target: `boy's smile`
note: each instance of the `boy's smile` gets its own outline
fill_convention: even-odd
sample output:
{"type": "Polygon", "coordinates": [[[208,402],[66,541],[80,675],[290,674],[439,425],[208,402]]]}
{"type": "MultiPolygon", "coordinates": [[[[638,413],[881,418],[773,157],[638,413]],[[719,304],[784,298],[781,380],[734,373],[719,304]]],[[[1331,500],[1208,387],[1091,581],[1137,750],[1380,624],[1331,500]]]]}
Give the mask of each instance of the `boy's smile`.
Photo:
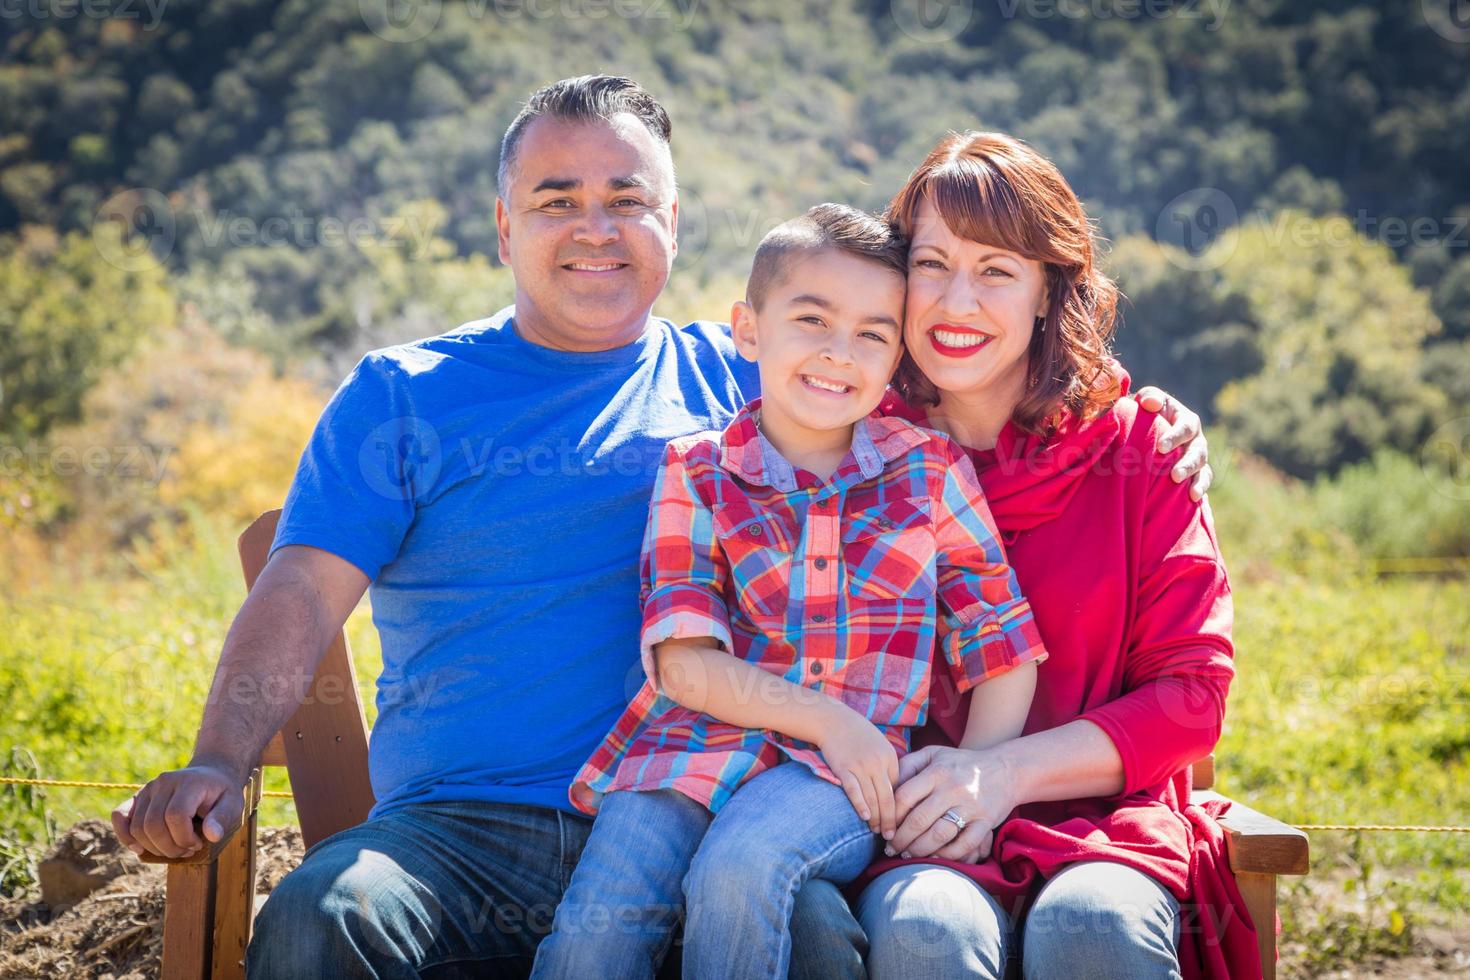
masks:
{"type": "Polygon", "coordinates": [[[766,296],[759,311],[741,301],[732,312],[732,334],[742,355],[758,362],[761,381],[761,431],[789,461],[826,477],[850,448],[852,425],[872,412],[881,401],[900,356],[905,282],[899,274],[873,261],[833,248],[823,248],[795,261],[766,296]]]}

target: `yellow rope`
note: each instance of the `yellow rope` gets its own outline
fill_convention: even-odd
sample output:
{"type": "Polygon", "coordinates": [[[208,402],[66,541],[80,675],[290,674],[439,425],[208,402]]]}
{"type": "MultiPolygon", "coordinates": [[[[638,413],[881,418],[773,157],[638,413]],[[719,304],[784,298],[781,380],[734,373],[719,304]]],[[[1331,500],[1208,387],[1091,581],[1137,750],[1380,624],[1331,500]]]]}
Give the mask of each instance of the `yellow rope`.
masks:
{"type": "MultiPolygon", "coordinates": [[[[137,790],[142,788],[142,784],[47,779],[0,776],[0,784],[17,785],[31,785],[47,787],[110,789],[121,790],[137,790]]],[[[284,791],[263,791],[262,797],[284,798],[288,799],[293,798],[293,793],[284,791]]]]}
{"type": "Polygon", "coordinates": [[[1438,826],[1428,825],[1424,826],[1408,825],[1296,825],[1296,829],[1307,831],[1334,831],[1425,832],[1470,833],[1470,827],[1460,826],[1438,826]]]}
{"type": "MultiPolygon", "coordinates": [[[[1418,832],[1470,833],[1470,826],[1396,825],[1350,825],[1328,824],[1295,824],[1295,829],[1308,831],[1418,832]]],[[[31,778],[0,776],[0,784],[72,788],[89,788],[127,790],[136,790],[141,788],[140,784],[31,778]]],[[[288,799],[293,798],[293,793],[282,791],[264,791],[262,796],[288,799]]]]}

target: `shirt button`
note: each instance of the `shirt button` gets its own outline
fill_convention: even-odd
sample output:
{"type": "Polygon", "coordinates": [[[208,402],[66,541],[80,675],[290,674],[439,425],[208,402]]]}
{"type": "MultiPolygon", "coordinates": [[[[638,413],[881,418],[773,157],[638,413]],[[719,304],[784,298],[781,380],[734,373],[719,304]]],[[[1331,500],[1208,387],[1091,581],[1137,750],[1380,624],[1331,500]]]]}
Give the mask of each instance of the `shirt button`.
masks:
{"type": "Polygon", "coordinates": [[[825,614],[817,613],[812,616],[813,621],[818,623],[825,622],[827,618],[825,614]]]}
{"type": "Polygon", "coordinates": [[[820,557],[815,560],[814,565],[818,570],[822,570],[826,568],[828,564],[828,560],[826,558],[820,557]]]}
{"type": "Polygon", "coordinates": [[[763,531],[762,526],[756,525],[749,528],[749,534],[754,537],[762,536],[763,531]]]}
{"type": "Polygon", "coordinates": [[[820,662],[813,664],[811,668],[811,673],[814,675],[820,675],[822,672],[822,666],[820,662]]]}

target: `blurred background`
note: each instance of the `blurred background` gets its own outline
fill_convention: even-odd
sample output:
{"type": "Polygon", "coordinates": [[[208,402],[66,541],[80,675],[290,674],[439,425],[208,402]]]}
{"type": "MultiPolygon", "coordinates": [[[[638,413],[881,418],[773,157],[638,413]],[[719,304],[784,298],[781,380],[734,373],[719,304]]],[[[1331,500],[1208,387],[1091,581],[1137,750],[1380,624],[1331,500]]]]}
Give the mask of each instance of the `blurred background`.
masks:
{"type": "MultiPolygon", "coordinates": [[[[1237,594],[1239,672],[1218,757],[1220,789],[1292,824],[1470,824],[1470,5],[1463,0],[956,0],[839,0],[814,6],[765,0],[0,0],[0,774],[134,782],[186,761],[222,637],[243,595],[232,539],[258,512],[279,505],[317,412],[364,350],[441,332],[511,302],[512,278],[494,256],[498,138],[533,88],[589,70],[634,76],[670,109],[681,192],[681,250],[658,313],[676,320],[725,318],[764,231],[814,203],[832,199],[878,210],[946,129],[1000,129],[1028,140],[1058,164],[1088,205],[1127,300],[1116,346],[1135,383],[1161,385],[1205,416],[1217,478],[1210,497],[1237,594]]],[[[1314,874],[1283,883],[1283,970],[1292,975],[1470,973],[1470,834],[1324,831],[1313,834],[1314,874]]],[[[7,786],[0,800],[0,909],[33,898],[39,854],[72,821],[104,814],[126,792],[7,786]]],[[[350,623],[370,717],[378,648],[364,607],[350,623]]],[[[287,822],[290,804],[271,802],[265,822],[287,822]]]]}

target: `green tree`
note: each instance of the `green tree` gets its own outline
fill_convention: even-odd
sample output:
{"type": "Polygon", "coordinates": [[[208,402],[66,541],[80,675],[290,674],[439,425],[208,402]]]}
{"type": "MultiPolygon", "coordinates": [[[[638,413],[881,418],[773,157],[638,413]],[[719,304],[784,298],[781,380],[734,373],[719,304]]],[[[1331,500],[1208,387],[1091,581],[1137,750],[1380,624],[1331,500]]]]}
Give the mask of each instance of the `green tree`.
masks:
{"type": "Polygon", "coordinates": [[[1256,326],[1262,368],[1257,374],[1227,384],[1215,403],[1222,419],[1248,447],[1290,474],[1308,476],[1366,458],[1380,447],[1416,449],[1448,406],[1444,393],[1423,384],[1423,343],[1441,330],[1426,291],[1413,285],[1407,267],[1397,262],[1388,247],[1362,237],[1345,216],[1319,218],[1295,211],[1282,211],[1267,219],[1249,221],[1222,236],[1204,255],[1219,266],[1225,287],[1243,296],[1256,326]]]}
{"type": "Polygon", "coordinates": [[[75,232],[60,238],[46,229],[28,229],[19,236],[0,239],[0,435],[16,439],[44,435],[54,424],[77,421],[83,396],[105,369],[125,358],[143,332],[172,327],[177,311],[161,266],[131,262],[114,264],[108,257],[126,254],[121,231],[114,223],[102,223],[91,236],[75,232]]]}

